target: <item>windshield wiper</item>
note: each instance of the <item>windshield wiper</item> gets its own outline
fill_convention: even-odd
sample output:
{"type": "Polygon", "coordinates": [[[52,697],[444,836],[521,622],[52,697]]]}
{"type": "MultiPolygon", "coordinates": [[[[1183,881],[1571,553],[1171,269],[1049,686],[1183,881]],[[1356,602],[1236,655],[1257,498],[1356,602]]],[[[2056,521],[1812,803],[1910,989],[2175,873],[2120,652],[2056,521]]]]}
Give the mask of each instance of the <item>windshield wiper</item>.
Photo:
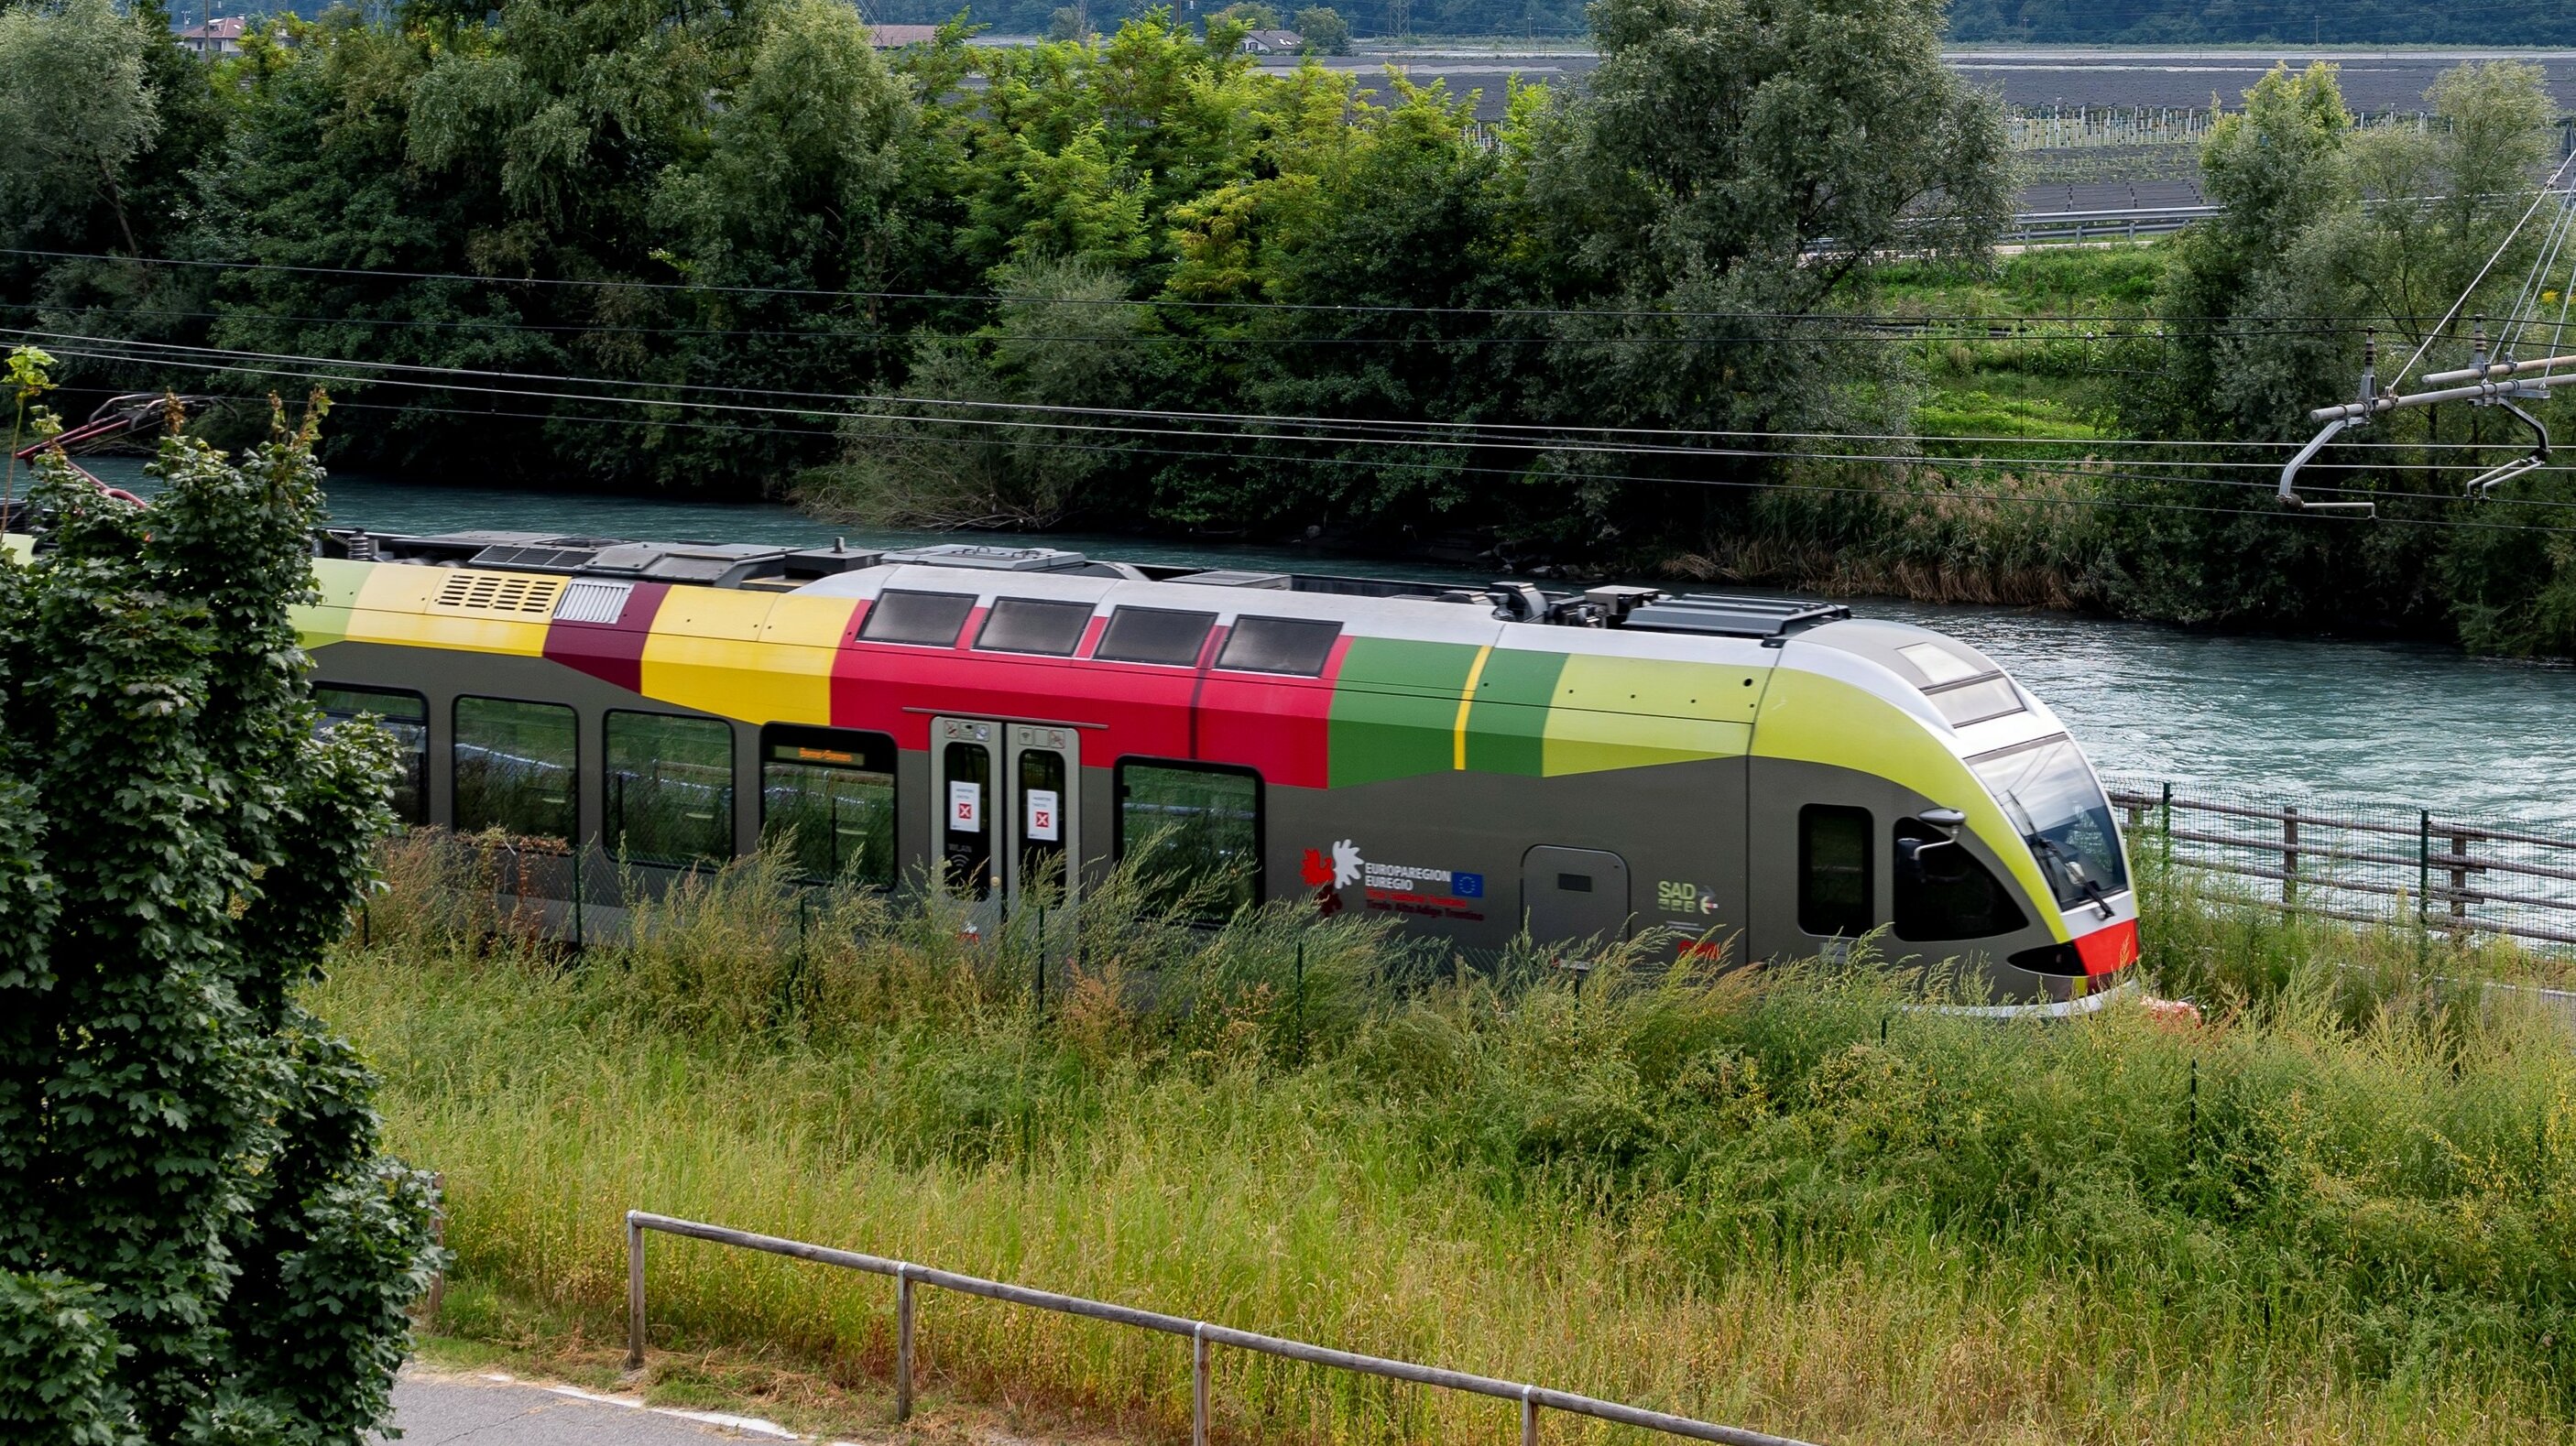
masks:
{"type": "Polygon", "coordinates": [[[2053,872],[2074,885],[2080,896],[2099,910],[2102,918],[2107,920],[2116,917],[2115,911],[2108,901],[2107,890],[2084,868],[2081,858],[2058,841],[2036,833],[2026,834],[2026,841],[2045,866],[2054,865],[2053,872]]]}

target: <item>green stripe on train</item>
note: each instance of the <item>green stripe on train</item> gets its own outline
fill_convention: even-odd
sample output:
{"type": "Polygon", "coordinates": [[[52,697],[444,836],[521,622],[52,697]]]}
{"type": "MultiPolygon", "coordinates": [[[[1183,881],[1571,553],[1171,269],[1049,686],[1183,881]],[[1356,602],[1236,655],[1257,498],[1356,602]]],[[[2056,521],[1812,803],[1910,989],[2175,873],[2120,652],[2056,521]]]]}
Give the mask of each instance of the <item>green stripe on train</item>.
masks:
{"type": "Polygon", "coordinates": [[[1467,767],[1475,771],[1535,777],[1543,772],[1549,706],[1567,656],[1563,652],[1497,649],[1489,655],[1480,674],[1468,722],[1467,767]]]}
{"type": "Polygon", "coordinates": [[[1340,787],[1451,770],[1454,766],[1457,712],[1478,648],[1471,645],[1366,637],[1352,639],[1337,677],[1329,728],[1329,786],[1340,787]]]}

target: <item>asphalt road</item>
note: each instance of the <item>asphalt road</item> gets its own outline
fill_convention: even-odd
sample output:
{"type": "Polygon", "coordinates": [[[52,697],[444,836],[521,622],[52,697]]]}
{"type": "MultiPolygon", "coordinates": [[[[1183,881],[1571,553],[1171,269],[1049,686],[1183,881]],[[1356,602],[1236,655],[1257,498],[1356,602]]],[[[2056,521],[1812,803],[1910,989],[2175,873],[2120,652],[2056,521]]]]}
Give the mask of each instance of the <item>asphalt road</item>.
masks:
{"type": "MultiPolygon", "coordinates": [[[[403,1446],[660,1446],[705,1446],[718,1441],[793,1441],[801,1439],[770,1424],[703,1413],[680,1413],[561,1387],[540,1386],[496,1376],[435,1374],[406,1370],[394,1389],[395,1422],[403,1446]]],[[[387,1438],[370,1435],[369,1446],[380,1446],[387,1438]]]]}

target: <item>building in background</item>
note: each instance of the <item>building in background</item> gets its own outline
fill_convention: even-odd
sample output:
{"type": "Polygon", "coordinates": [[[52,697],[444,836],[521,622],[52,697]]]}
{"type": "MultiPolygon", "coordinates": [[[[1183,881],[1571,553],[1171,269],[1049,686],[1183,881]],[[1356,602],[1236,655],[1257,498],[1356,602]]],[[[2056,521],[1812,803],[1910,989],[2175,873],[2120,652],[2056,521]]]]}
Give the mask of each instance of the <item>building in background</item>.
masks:
{"type": "Polygon", "coordinates": [[[868,27],[872,46],[877,49],[892,49],[917,44],[930,44],[936,40],[939,26],[931,25],[909,24],[872,24],[868,27]]]}
{"type": "Polygon", "coordinates": [[[250,21],[248,16],[211,17],[198,25],[178,29],[175,33],[178,44],[205,58],[238,55],[241,51],[240,39],[250,21]]]}

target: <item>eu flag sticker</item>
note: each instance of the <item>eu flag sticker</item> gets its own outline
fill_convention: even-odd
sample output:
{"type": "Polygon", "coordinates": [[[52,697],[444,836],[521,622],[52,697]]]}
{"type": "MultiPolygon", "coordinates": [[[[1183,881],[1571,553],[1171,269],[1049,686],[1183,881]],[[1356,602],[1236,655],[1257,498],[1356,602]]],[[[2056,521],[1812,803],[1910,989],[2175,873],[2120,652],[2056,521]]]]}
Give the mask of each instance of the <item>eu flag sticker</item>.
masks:
{"type": "Polygon", "coordinates": [[[1453,896],[1465,898],[1477,898],[1483,895],[1484,880],[1480,873],[1454,872],[1451,876],[1453,896]]]}

